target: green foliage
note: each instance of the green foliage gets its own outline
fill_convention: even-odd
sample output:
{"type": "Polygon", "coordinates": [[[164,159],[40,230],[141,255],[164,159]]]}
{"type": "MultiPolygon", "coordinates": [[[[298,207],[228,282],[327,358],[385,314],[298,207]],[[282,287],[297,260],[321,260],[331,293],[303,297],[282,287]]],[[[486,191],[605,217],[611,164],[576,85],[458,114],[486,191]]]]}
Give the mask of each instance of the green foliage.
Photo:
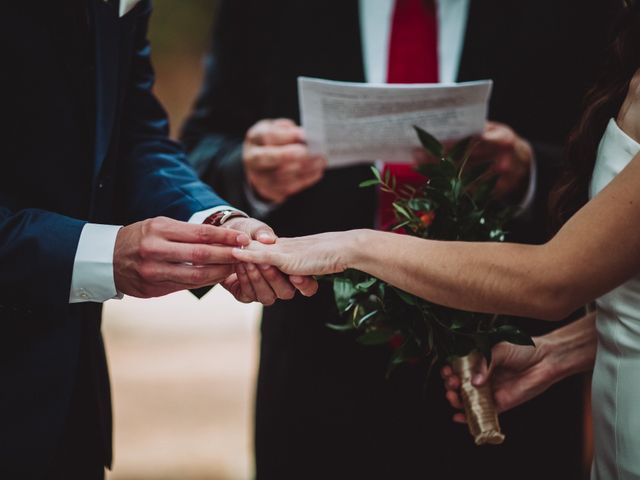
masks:
{"type": "MultiPolygon", "coordinates": [[[[533,345],[531,338],[506,320],[493,315],[456,310],[429,302],[385,283],[363,272],[350,270],[332,276],[336,305],[345,318],[345,324],[330,326],[339,330],[355,330],[361,334],[356,340],[363,345],[391,345],[393,350],[388,371],[401,364],[423,362],[431,368],[438,359],[465,355],[475,350],[481,351],[490,362],[492,346],[500,342],[505,341],[521,345],[533,345]]],[[[426,239],[465,241],[503,241],[505,237],[504,225],[512,216],[513,210],[494,202],[492,195],[496,182],[495,175],[486,166],[470,166],[469,159],[474,146],[471,138],[464,139],[447,150],[427,131],[414,127],[424,148],[435,160],[416,169],[426,178],[421,188],[398,186],[388,170],[384,175],[372,167],[373,178],[360,183],[360,187],[376,187],[395,196],[393,207],[397,221],[391,230],[426,239]]]]}

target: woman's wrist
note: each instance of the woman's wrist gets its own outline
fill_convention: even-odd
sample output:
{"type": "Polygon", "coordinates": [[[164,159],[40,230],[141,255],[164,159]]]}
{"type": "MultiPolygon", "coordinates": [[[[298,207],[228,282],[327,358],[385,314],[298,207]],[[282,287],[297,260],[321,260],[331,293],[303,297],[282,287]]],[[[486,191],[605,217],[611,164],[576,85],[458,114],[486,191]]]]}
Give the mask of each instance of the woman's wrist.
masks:
{"type": "Polygon", "coordinates": [[[370,259],[373,255],[372,251],[375,240],[376,231],[367,229],[357,229],[344,232],[346,237],[342,243],[343,247],[343,262],[346,268],[367,271],[366,267],[370,259]]]}
{"type": "Polygon", "coordinates": [[[595,358],[596,344],[595,328],[593,324],[593,317],[590,315],[536,340],[537,345],[541,348],[543,356],[548,367],[549,374],[557,381],[578,373],[586,372],[592,369],[595,358]]]}

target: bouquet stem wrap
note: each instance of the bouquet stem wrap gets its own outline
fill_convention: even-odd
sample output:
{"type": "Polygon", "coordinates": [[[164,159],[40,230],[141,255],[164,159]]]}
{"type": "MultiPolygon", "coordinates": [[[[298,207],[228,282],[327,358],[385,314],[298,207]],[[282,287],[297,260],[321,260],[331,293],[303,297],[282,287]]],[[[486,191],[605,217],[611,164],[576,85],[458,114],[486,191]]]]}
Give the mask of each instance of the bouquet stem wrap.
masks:
{"type": "Polygon", "coordinates": [[[461,393],[468,425],[471,434],[474,438],[476,445],[493,444],[500,444],[504,441],[505,437],[501,432],[494,404],[491,384],[486,384],[478,388],[472,385],[471,380],[474,373],[478,371],[484,359],[480,352],[475,351],[463,357],[456,357],[452,362],[452,368],[461,381],[461,393]]]}

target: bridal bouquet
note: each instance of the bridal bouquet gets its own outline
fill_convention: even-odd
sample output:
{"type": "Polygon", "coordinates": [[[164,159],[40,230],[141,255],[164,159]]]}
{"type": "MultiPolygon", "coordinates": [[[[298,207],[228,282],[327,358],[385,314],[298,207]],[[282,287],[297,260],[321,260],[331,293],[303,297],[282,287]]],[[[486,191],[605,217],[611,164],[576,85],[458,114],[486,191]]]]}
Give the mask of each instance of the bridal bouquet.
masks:
{"type": "MultiPolygon", "coordinates": [[[[365,345],[389,345],[393,348],[388,373],[403,363],[423,363],[429,372],[439,359],[450,362],[462,381],[462,395],[470,431],[478,445],[503,443],[504,436],[500,431],[490,386],[476,388],[471,383],[472,374],[484,358],[490,363],[492,346],[503,341],[524,345],[534,345],[530,337],[503,318],[492,315],[456,310],[431,303],[359,271],[349,270],[331,277],[337,306],[347,319],[344,324],[329,326],[340,331],[351,330],[359,331],[358,342],[365,345]]],[[[421,165],[418,170],[425,178],[422,187],[397,186],[395,178],[387,172],[383,175],[373,167],[374,177],[362,183],[361,187],[376,187],[394,196],[393,206],[397,222],[393,227],[394,231],[427,239],[467,241],[504,241],[503,225],[512,217],[513,210],[498,205],[491,196],[497,179],[494,173],[485,166],[473,166],[468,162],[473,145],[470,137],[447,149],[425,130],[415,127],[424,149],[437,161],[421,165]]]]}

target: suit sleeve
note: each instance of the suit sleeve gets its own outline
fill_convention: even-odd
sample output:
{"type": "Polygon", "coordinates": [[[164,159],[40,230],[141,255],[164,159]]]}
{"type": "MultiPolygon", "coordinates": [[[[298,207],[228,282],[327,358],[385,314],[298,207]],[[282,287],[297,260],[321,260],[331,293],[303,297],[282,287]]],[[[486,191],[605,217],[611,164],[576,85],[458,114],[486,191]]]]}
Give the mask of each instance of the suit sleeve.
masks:
{"type": "Polygon", "coordinates": [[[261,82],[264,76],[260,63],[265,56],[259,49],[268,42],[261,42],[260,20],[255,17],[259,14],[250,1],[242,0],[221,1],[216,17],[211,49],[205,60],[206,73],[204,83],[190,116],[182,129],[181,138],[189,154],[189,161],[203,179],[237,207],[256,215],[244,190],[245,174],[242,161],[242,144],[246,131],[257,121],[263,118],[262,105],[264,105],[265,89],[261,82]]]}
{"type": "Polygon", "coordinates": [[[134,34],[134,49],[123,110],[123,120],[121,134],[121,154],[126,160],[125,201],[126,219],[130,222],[161,215],[187,221],[194,212],[226,204],[211,188],[199,180],[193,169],[188,165],[185,154],[181,146],[169,138],[169,125],[166,113],[152,92],[154,76],[150,58],[151,49],[147,38],[149,12],[141,16],[134,34]]]}
{"type": "Polygon", "coordinates": [[[0,201],[0,318],[5,313],[21,316],[30,316],[36,311],[45,311],[50,308],[67,308],[69,300],[69,287],[71,280],[74,259],[81,232],[86,222],[39,209],[26,209],[15,211],[0,201]]]}

